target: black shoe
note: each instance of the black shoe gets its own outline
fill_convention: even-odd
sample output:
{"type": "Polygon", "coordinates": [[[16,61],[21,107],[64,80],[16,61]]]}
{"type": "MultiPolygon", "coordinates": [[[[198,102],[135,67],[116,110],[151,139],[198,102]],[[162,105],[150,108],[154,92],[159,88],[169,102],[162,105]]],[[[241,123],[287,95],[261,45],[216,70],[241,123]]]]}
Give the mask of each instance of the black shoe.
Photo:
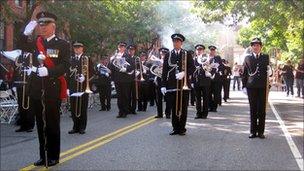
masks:
{"type": "Polygon", "coordinates": [[[224,102],[227,102],[227,99],[224,99],[224,102]]]}
{"type": "Polygon", "coordinates": [[[27,129],[26,132],[33,132],[33,129],[27,129]]]}
{"type": "Polygon", "coordinates": [[[111,107],[107,107],[107,109],[105,110],[110,111],[111,107]]]}
{"type": "Polygon", "coordinates": [[[135,115],[138,114],[134,111],[133,111],[130,113],[135,115]]]}
{"type": "Polygon", "coordinates": [[[15,132],[25,132],[27,130],[25,129],[20,127],[20,128],[15,130],[15,132]]]}
{"type": "Polygon", "coordinates": [[[256,134],[251,134],[250,133],[249,138],[256,138],[256,134]]]}
{"type": "Polygon", "coordinates": [[[170,119],[171,118],[170,115],[166,115],[166,119],[170,119]]]}
{"type": "Polygon", "coordinates": [[[207,116],[202,116],[202,119],[207,119],[207,116]]]}
{"type": "Polygon", "coordinates": [[[173,131],[168,134],[170,135],[176,135],[180,133],[177,131],[173,131]]]}
{"type": "Polygon", "coordinates": [[[182,131],[178,134],[182,136],[186,135],[186,131],[182,131]]]}
{"type": "Polygon", "coordinates": [[[39,161],[34,162],[34,166],[41,166],[45,165],[45,161],[42,159],[37,160],[39,161]]]}
{"type": "Polygon", "coordinates": [[[197,116],[193,119],[202,119],[202,117],[201,116],[197,116]]]}
{"type": "Polygon", "coordinates": [[[217,110],[213,109],[211,110],[208,111],[210,112],[217,112],[217,110]]]}
{"type": "Polygon", "coordinates": [[[266,138],[264,134],[260,134],[257,136],[261,139],[265,139],[266,138]]]}
{"type": "Polygon", "coordinates": [[[107,109],[103,108],[98,111],[107,111],[105,110],[107,109]]]}
{"type": "Polygon", "coordinates": [[[122,118],[122,115],[117,115],[116,118],[122,118]]]}
{"type": "Polygon", "coordinates": [[[123,114],[122,113],[121,118],[126,118],[127,116],[127,114],[123,114]]]}
{"type": "Polygon", "coordinates": [[[53,166],[59,163],[59,160],[49,160],[48,162],[48,166],[53,166]]]}
{"type": "Polygon", "coordinates": [[[158,115],[153,118],[163,118],[163,116],[160,116],[158,115]]]}
{"type": "Polygon", "coordinates": [[[85,134],[85,131],[84,130],[80,130],[79,133],[80,134],[85,134]]]}
{"type": "Polygon", "coordinates": [[[78,133],[78,131],[73,129],[69,131],[68,134],[73,134],[78,133]]]}

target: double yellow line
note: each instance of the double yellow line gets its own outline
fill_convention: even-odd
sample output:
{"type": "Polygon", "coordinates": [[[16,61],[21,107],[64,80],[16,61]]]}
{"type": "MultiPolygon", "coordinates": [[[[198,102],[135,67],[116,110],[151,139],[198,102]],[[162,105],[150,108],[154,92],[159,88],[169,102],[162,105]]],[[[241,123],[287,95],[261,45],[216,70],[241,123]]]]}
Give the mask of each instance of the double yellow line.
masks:
{"type": "MultiPolygon", "coordinates": [[[[120,129],[111,133],[93,140],[83,144],[71,149],[61,153],[60,156],[60,164],[72,159],[80,155],[90,151],[96,148],[100,147],[105,144],[128,133],[133,131],[139,128],[149,124],[157,120],[154,116],[149,117],[126,127],[120,129]]],[[[19,170],[30,170],[39,169],[39,170],[43,169],[43,167],[39,167],[32,165],[28,165],[30,166],[25,167],[19,170]]]]}

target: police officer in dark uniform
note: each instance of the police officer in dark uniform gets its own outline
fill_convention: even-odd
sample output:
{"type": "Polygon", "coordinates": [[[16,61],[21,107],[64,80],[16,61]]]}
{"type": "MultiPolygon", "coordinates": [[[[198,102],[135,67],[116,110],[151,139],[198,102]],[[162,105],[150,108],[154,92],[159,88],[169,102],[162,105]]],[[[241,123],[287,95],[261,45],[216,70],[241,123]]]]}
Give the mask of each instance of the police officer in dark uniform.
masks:
{"type": "Polygon", "coordinates": [[[209,111],[212,112],[217,112],[218,103],[219,105],[221,102],[221,91],[222,81],[221,76],[223,72],[223,67],[222,60],[220,56],[216,55],[216,49],[218,49],[214,46],[212,45],[208,47],[210,51],[209,56],[209,62],[212,67],[211,74],[211,80],[209,100],[209,111]]]}
{"type": "Polygon", "coordinates": [[[129,108],[129,113],[132,114],[136,114],[137,99],[136,98],[136,82],[135,78],[136,72],[135,70],[136,60],[138,60],[138,58],[136,55],[135,57],[136,47],[135,45],[130,45],[127,47],[128,51],[128,61],[130,61],[134,67],[133,71],[129,74],[130,78],[129,77],[130,81],[129,83],[130,85],[129,95],[130,99],[129,108]]]}
{"type": "Polygon", "coordinates": [[[89,79],[93,71],[92,70],[92,66],[89,57],[84,54],[84,47],[83,43],[75,41],[73,44],[74,55],[72,56],[70,60],[71,66],[69,77],[69,89],[70,95],[71,111],[73,122],[73,128],[67,133],[72,134],[78,133],[80,134],[84,134],[85,132],[86,127],[87,123],[87,116],[88,104],[89,92],[85,92],[87,84],[87,79],[89,79]],[[82,92],[83,94],[76,96],[72,93],[76,93],[78,92],[82,92]]]}
{"type": "Polygon", "coordinates": [[[196,68],[195,72],[194,70],[192,81],[193,80],[194,87],[196,98],[196,109],[197,111],[195,119],[206,119],[208,115],[208,110],[209,96],[211,80],[210,75],[211,77],[211,75],[206,68],[205,68],[208,62],[208,59],[206,54],[204,54],[205,46],[201,44],[199,44],[195,46],[196,51],[196,55],[194,59],[194,64],[196,68]],[[203,96],[203,107],[201,103],[201,102],[203,96]]]}
{"type": "Polygon", "coordinates": [[[33,114],[29,111],[30,104],[29,103],[29,98],[27,90],[28,90],[29,77],[27,73],[27,71],[32,64],[32,54],[27,52],[22,52],[22,54],[17,60],[17,62],[19,66],[16,66],[13,78],[14,82],[14,85],[17,89],[17,96],[18,108],[19,118],[17,122],[20,124],[20,128],[14,131],[16,132],[31,132],[34,127],[35,123],[35,118],[33,114]]]}
{"type": "Polygon", "coordinates": [[[189,76],[193,74],[194,68],[193,60],[191,54],[187,53],[182,47],[182,43],[184,42],[185,38],[182,34],[174,34],[170,37],[172,38],[174,48],[165,58],[163,66],[162,79],[162,86],[161,90],[163,94],[167,93],[166,94],[168,98],[166,102],[171,103],[172,109],[172,122],[173,130],[169,135],[185,135],[186,131],[185,125],[186,125],[187,114],[187,110],[189,99],[189,88],[186,90],[182,89],[184,85],[190,86],[189,76]]]}
{"type": "Polygon", "coordinates": [[[226,103],[228,98],[229,99],[230,84],[231,80],[231,74],[232,76],[231,67],[230,68],[229,64],[228,60],[222,59],[222,62],[224,66],[224,69],[222,77],[222,88],[224,93],[223,98],[223,99],[226,103]]]}
{"type": "Polygon", "coordinates": [[[262,46],[262,41],[258,38],[254,38],[251,42],[252,53],[245,57],[243,65],[244,69],[242,80],[243,88],[247,88],[247,92],[250,106],[250,133],[249,138],[254,138],[258,136],[259,138],[263,139],[265,138],[264,133],[265,126],[266,106],[266,99],[268,91],[267,82],[269,62],[269,55],[265,54],[261,52],[262,46]]]}
{"type": "Polygon", "coordinates": [[[55,165],[59,162],[60,146],[60,116],[59,112],[60,108],[60,99],[63,99],[67,97],[67,91],[66,82],[63,76],[69,67],[70,46],[67,42],[57,37],[55,34],[56,27],[55,22],[57,18],[54,14],[46,12],[41,12],[36,15],[37,21],[33,20],[26,26],[24,31],[19,40],[22,50],[34,53],[33,62],[33,66],[31,69],[29,85],[30,107],[31,112],[36,116],[36,120],[39,140],[40,148],[40,159],[34,163],[35,166],[46,165],[51,166],[55,165]],[[39,23],[38,29],[40,34],[33,43],[29,43],[29,37],[37,25],[39,23]]]}
{"type": "Polygon", "coordinates": [[[96,84],[99,95],[101,107],[100,111],[109,111],[111,108],[111,72],[108,67],[108,59],[105,57],[101,57],[100,59],[100,63],[98,64],[97,65],[95,69],[95,74],[97,77],[96,84]]]}
{"type": "Polygon", "coordinates": [[[130,112],[129,108],[130,100],[130,88],[131,90],[130,83],[134,81],[134,79],[132,80],[130,76],[134,70],[134,65],[130,57],[129,59],[127,54],[126,49],[127,44],[124,42],[119,42],[118,45],[118,51],[111,57],[110,62],[109,69],[111,70],[112,74],[112,78],[115,84],[115,86],[117,93],[117,101],[119,112],[117,116],[117,118],[125,118],[130,112]]]}

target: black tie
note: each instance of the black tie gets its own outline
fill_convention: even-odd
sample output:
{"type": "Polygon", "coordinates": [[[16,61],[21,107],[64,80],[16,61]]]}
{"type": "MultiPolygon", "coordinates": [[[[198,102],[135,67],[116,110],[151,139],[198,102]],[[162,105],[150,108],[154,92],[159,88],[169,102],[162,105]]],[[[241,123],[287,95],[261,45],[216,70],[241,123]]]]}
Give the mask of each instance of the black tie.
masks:
{"type": "Polygon", "coordinates": [[[259,57],[258,53],[256,56],[256,59],[260,58],[259,57]]]}

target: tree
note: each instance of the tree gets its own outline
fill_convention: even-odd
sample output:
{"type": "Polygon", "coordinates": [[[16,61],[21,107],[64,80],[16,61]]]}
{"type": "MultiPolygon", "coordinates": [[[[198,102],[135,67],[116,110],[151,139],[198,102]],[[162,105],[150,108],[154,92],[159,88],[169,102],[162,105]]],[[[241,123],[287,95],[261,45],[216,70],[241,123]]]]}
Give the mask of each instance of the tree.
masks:
{"type": "Polygon", "coordinates": [[[240,21],[248,20],[249,24],[247,27],[243,27],[239,32],[238,43],[243,46],[248,46],[250,41],[254,37],[262,37],[266,51],[279,48],[282,52],[282,60],[293,59],[293,61],[298,61],[303,56],[304,52],[303,48],[304,44],[303,42],[304,38],[303,30],[304,30],[303,17],[304,6],[303,1],[297,0],[282,0],[236,1],[202,0],[204,1],[195,1],[195,6],[193,10],[198,15],[206,22],[210,22],[219,21],[224,23],[230,19],[232,22],[227,24],[231,26],[236,26],[240,21]]]}

